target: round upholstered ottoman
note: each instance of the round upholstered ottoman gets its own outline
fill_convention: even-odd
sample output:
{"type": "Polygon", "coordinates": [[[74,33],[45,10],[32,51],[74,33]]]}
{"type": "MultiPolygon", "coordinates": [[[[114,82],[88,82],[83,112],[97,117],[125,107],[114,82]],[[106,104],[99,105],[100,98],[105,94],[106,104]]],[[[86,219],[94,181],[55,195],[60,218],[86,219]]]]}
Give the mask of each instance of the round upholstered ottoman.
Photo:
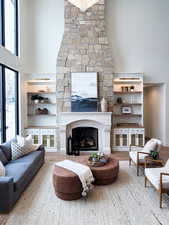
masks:
{"type": "Polygon", "coordinates": [[[63,200],[74,200],[78,199],[82,197],[81,192],[82,194],[82,185],[80,181],[80,180],[76,174],[68,170],[61,167],[55,165],[55,167],[53,173],[53,183],[55,191],[56,196],[63,200]]]}
{"type": "Polygon", "coordinates": [[[115,159],[111,158],[110,158],[109,162],[105,165],[100,167],[90,167],[91,170],[95,179],[95,180],[94,184],[99,185],[104,185],[113,183],[116,179],[118,175],[119,171],[119,161],[115,159]]]}

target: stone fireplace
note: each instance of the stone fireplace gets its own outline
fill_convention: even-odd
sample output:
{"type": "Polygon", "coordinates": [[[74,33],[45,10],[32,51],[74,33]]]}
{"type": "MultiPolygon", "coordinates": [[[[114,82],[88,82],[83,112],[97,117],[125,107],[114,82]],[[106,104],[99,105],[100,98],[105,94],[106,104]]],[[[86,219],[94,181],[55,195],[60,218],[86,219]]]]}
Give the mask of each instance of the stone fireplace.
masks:
{"type": "Polygon", "coordinates": [[[65,20],[65,24],[64,33],[57,59],[57,74],[56,78],[57,90],[57,112],[71,112],[71,73],[76,72],[98,72],[98,93],[100,98],[105,97],[108,102],[109,111],[112,111],[113,81],[113,61],[112,56],[108,42],[106,31],[104,11],[105,6],[104,0],[100,0],[96,4],[89,8],[84,12],[81,12],[80,9],[71,4],[69,1],[65,0],[65,10],[64,14],[65,20]]]}
{"type": "Polygon", "coordinates": [[[111,113],[91,112],[92,113],[84,112],[71,112],[71,73],[88,72],[96,72],[98,75],[98,95],[100,100],[104,97],[108,103],[108,111],[112,113],[113,100],[113,60],[106,32],[104,9],[105,7],[105,0],[99,0],[96,4],[89,8],[84,12],[80,11],[80,9],[70,3],[69,1],[65,0],[64,2],[65,6],[64,11],[65,24],[64,33],[57,59],[56,89],[57,121],[59,129],[58,134],[58,148],[62,151],[66,152],[66,141],[68,136],[72,134],[72,129],[80,127],[86,127],[96,128],[98,131],[98,150],[110,153],[111,149],[110,145],[111,129],[111,113]]]}

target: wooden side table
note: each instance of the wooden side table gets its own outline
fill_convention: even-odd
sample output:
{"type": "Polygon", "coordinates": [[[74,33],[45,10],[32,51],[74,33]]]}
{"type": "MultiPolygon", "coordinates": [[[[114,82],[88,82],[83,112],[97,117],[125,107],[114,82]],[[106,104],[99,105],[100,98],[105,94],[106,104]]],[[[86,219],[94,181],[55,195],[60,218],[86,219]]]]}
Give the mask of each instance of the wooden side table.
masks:
{"type": "Polygon", "coordinates": [[[150,156],[146,156],[145,159],[145,168],[147,168],[147,166],[152,167],[160,167],[164,166],[164,160],[160,159],[161,158],[157,159],[152,159],[154,158],[150,156]]]}

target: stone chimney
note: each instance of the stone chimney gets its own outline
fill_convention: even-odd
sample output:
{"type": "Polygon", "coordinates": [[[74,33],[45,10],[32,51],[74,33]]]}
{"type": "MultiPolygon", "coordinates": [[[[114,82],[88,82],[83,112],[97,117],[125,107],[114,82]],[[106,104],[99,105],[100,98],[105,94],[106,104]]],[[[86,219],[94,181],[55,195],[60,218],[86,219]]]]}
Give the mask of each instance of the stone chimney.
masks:
{"type": "Polygon", "coordinates": [[[57,59],[57,79],[56,77],[57,85],[56,89],[57,91],[57,112],[71,112],[71,72],[98,72],[98,88],[99,98],[105,97],[108,102],[110,112],[112,110],[113,84],[113,61],[111,52],[106,33],[105,24],[105,14],[104,16],[105,5],[104,0],[100,0],[94,5],[90,8],[88,8],[85,12],[81,12],[80,9],[71,4],[69,1],[65,0],[64,13],[65,21],[65,25],[63,38],[57,59]]]}

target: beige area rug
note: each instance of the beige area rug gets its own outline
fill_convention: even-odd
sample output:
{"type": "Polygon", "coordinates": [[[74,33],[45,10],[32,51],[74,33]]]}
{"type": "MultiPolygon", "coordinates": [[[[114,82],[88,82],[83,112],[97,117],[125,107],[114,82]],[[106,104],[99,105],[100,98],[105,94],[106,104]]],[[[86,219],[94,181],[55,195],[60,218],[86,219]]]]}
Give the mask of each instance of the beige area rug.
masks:
{"type": "Polygon", "coordinates": [[[105,186],[96,186],[86,199],[82,199],[74,201],[62,201],[55,196],[52,184],[52,171],[55,163],[51,161],[45,163],[33,181],[24,193],[11,212],[7,215],[0,215],[0,224],[3,225],[160,225],[158,224],[169,225],[169,203],[168,196],[165,197],[164,206],[163,210],[159,208],[159,196],[153,188],[144,189],[144,176],[137,177],[135,167],[128,168],[128,162],[124,161],[120,162],[120,172],[118,180],[113,184],[105,186]]]}

